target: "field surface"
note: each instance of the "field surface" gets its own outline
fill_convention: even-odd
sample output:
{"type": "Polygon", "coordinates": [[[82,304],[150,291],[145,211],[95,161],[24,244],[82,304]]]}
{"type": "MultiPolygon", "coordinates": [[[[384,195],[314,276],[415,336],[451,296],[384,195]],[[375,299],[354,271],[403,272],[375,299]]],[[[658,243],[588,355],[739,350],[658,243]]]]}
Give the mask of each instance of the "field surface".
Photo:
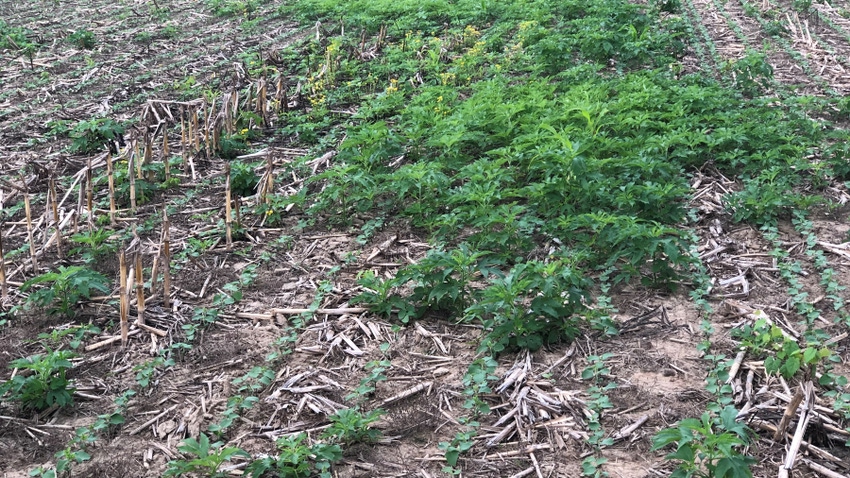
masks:
{"type": "Polygon", "coordinates": [[[0,477],[94,477],[374,477],[850,477],[850,292],[850,98],[850,1],[727,0],[286,0],[33,0],[0,5],[0,477]]]}

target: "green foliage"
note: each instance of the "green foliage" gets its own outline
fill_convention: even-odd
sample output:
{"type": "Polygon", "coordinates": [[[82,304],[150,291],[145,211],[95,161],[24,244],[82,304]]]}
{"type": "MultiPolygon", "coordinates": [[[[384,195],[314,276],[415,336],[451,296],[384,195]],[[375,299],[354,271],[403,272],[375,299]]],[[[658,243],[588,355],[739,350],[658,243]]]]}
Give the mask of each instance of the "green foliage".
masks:
{"type": "Polygon", "coordinates": [[[222,442],[211,443],[208,436],[202,433],[198,439],[188,438],[177,448],[181,453],[195,456],[191,459],[170,461],[166,470],[163,475],[167,477],[174,476],[182,476],[189,473],[199,473],[211,478],[220,478],[230,476],[225,472],[219,471],[220,466],[235,457],[242,457],[251,458],[248,453],[236,447],[224,447],[222,442]]]}
{"type": "Polygon", "coordinates": [[[241,197],[247,197],[255,194],[260,179],[254,170],[260,163],[246,163],[239,161],[230,161],[231,190],[234,195],[241,197]]]}
{"type": "Polygon", "coordinates": [[[21,287],[21,291],[26,291],[38,284],[47,283],[48,287],[40,289],[30,294],[26,301],[26,307],[34,307],[47,308],[48,315],[59,314],[70,318],[75,315],[75,309],[83,299],[89,299],[93,290],[108,294],[110,281],[106,277],[99,273],[83,266],[60,266],[57,272],[48,272],[25,282],[21,287]]]}
{"type": "Polygon", "coordinates": [[[178,270],[183,267],[181,264],[189,260],[199,257],[216,243],[216,238],[212,237],[187,237],[184,248],[176,253],[174,267],[178,270]]]}
{"type": "Polygon", "coordinates": [[[364,302],[372,305],[378,314],[388,315],[397,307],[398,319],[405,323],[411,319],[420,317],[428,311],[458,314],[470,305],[473,293],[472,280],[478,274],[490,274],[498,271],[486,252],[474,252],[466,244],[462,244],[451,251],[435,250],[429,251],[428,255],[415,265],[403,268],[392,280],[383,281],[368,273],[361,275],[360,283],[369,289],[358,297],[354,302],[364,302]],[[410,285],[414,290],[405,298],[393,291],[410,285]]]}
{"type": "Polygon", "coordinates": [[[792,8],[797,11],[801,13],[807,13],[811,12],[813,0],[792,0],[792,8]]]}
{"type": "MultiPolygon", "coordinates": [[[[795,340],[785,335],[779,327],[770,323],[765,318],[759,318],[752,324],[747,324],[738,329],[733,330],[733,335],[741,339],[741,345],[757,357],[763,359],[765,369],[768,374],[780,375],[786,379],[790,379],[803,369],[808,377],[813,377],[818,365],[824,363],[834,355],[830,349],[810,345],[803,347],[795,340]]],[[[825,384],[831,383],[834,377],[825,373],[821,380],[825,384]]]]}
{"type": "Polygon", "coordinates": [[[55,478],[58,476],[67,476],[71,471],[74,464],[82,463],[91,459],[91,455],[84,450],[80,449],[74,449],[70,446],[61,450],[55,454],[56,460],[56,464],[54,468],[46,467],[40,467],[30,470],[29,476],[36,476],[46,478],[55,478]]]}
{"type": "Polygon", "coordinates": [[[113,411],[98,415],[92,425],[77,427],[74,434],[67,446],[55,454],[56,462],[55,468],[39,467],[30,471],[30,476],[48,476],[56,478],[58,472],[60,477],[70,473],[73,465],[89,460],[91,456],[86,452],[85,447],[94,444],[100,435],[113,432],[125,422],[124,414],[131,398],[137,393],[131,389],[125,391],[114,400],[116,407],[113,411]]]}
{"type": "Polygon", "coordinates": [[[238,281],[230,282],[225,284],[221,287],[222,292],[218,293],[213,296],[213,305],[220,307],[230,306],[241,301],[243,296],[243,288],[251,284],[257,276],[257,265],[253,264],[245,267],[241,274],[238,281]]]}
{"type": "Polygon", "coordinates": [[[0,18],[0,50],[16,50],[21,48],[29,42],[29,36],[33,33],[21,27],[10,25],[4,20],[0,18]]]}
{"type": "Polygon", "coordinates": [[[8,400],[19,401],[25,410],[41,411],[53,405],[64,407],[73,403],[72,395],[74,391],[66,377],[66,371],[73,366],[69,360],[76,355],[69,351],[53,351],[48,349],[47,353],[43,355],[35,355],[10,362],[9,367],[31,371],[33,373],[20,373],[0,386],[0,398],[9,393],[8,400]]]}
{"type": "Polygon", "coordinates": [[[71,338],[68,344],[72,349],[77,349],[80,345],[84,336],[88,334],[99,334],[101,330],[97,326],[90,325],[75,325],[62,328],[55,328],[49,333],[39,333],[38,338],[47,346],[55,347],[62,343],[63,339],[70,335],[71,338]]]}
{"type": "Polygon", "coordinates": [[[210,424],[208,430],[219,437],[223,436],[232,426],[242,413],[252,408],[259,400],[256,394],[269,387],[273,381],[275,376],[274,370],[261,366],[256,366],[244,375],[233,380],[232,385],[236,386],[237,394],[228,397],[225,408],[221,415],[222,417],[218,422],[210,424]],[[247,396],[244,394],[253,394],[247,396]]]}
{"type": "Polygon", "coordinates": [[[279,438],[276,442],[278,453],[277,458],[269,457],[253,461],[245,470],[254,478],[258,478],[268,473],[272,473],[282,478],[308,478],[317,474],[322,478],[331,478],[330,465],[342,459],[342,451],[339,445],[318,443],[309,446],[305,443],[307,436],[304,432],[297,435],[279,438]]]}
{"type": "Polygon", "coordinates": [[[769,88],[773,78],[773,68],[768,62],[765,54],[752,51],[748,51],[744,57],[730,64],[730,68],[733,73],[735,81],[735,86],[741,90],[745,95],[752,97],[762,94],[769,88]]]}
{"type": "Polygon", "coordinates": [[[346,400],[364,400],[375,391],[377,383],[388,380],[384,372],[393,365],[387,360],[383,360],[379,361],[375,360],[367,363],[364,368],[366,369],[367,375],[361,379],[359,384],[352,393],[345,397],[346,400]]]}
{"type": "MultiPolygon", "coordinates": [[[[308,190],[322,184],[322,192],[307,199],[308,212],[345,218],[360,214],[395,213],[447,243],[460,243],[474,262],[486,256],[497,273],[482,275],[484,287],[507,274],[516,258],[528,254],[540,236],[560,239],[558,255],[569,254],[577,259],[570,264],[577,274],[590,276],[586,270],[611,269],[614,283],[640,278],[647,285],[672,289],[697,263],[690,250],[691,238],[678,229],[685,219],[684,200],[690,192],[684,170],[712,159],[721,170],[746,177],[744,191],[724,199],[738,220],[771,221],[790,210],[815,205],[822,199],[802,192],[808,181],[805,175],[782,173],[792,168],[799,171],[812,169],[802,158],[823,136],[816,125],[802,116],[753,103],[742,105],[740,96],[702,78],[688,77],[673,82],[660,73],[633,73],[613,78],[586,77],[557,83],[533,77],[519,85],[496,73],[469,85],[467,98],[459,100],[450,84],[452,76],[445,70],[433,74],[440,85],[426,83],[397,116],[397,125],[379,118],[352,128],[337,157],[338,165],[311,179],[308,190]],[[707,120],[714,126],[710,132],[694,129],[707,120]],[[405,162],[393,162],[405,150],[405,162]]],[[[432,312],[456,317],[479,299],[482,281],[471,286],[453,266],[442,263],[447,252],[435,251],[422,264],[405,268],[389,281],[365,274],[359,280],[368,290],[359,298],[384,316],[397,312],[402,322],[432,312]]],[[[752,57],[741,63],[739,78],[759,83],[767,74],[752,57]]],[[[533,24],[521,30],[528,36],[533,24]]]]}
{"type": "Polygon", "coordinates": [[[487,356],[474,360],[469,366],[467,371],[462,380],[464,387],[463,392],[465,399],[463,406],[467,409],[472,411],[474,416],[490,413],[490,407],[482,398],[483,395],[492,393],[490,382],[499,378],[494,375],[498,363],[493,357],[487,356]]]}
{"type": "Polygon", "coordinates": [[[772,20],[767,22],[766,22],[763,28],[765,33],[769,36],[774,37],[780,37],[785,35],[789,33],[784,23],[778,20],[772,20]]]}
{"type": "Polygon", "coordinates": [[[265,2],[262,0],[206,0],[207,6],[212,10],[215,15],[224,17],[243,16],[249,17],[265,2]]]}
{"type": "Polygon", "coordinates": [[[190,343],[195,341],[198,331],[206,329],[218,320],[218,310],[213,308],[198,307],[193,312],[192,319],[190,323],[183,324],[181,327],[185,334],[186,340],[190,343]]]}
{"type": "Polygon", "coordinates": [[[94,118],[90,120],[85,120],[78,122],[69,134],[72,139],[72,143],[69,149],[70,153],[89,154],[100,151],[105,145],[109,146],[114,141],[120,140],[125,130],[123,125],[109,118],[94,118]]]}
{"type": "Polygon", "coordinates": [[[531,261],[516,265],[505,276],[492,279],[491,284],[480,292],[475,304],[466,309],[466,317],[480,319],[488,333],[481,347],[493,353],[523,349],[534,351],[545,345],[573,339],[579,332],[579,325],[582,320],[581,315],[585,310],[584,301],[589,299],[590,282],[568,262],[562,260],[547,263],[531,261]]]}
{"type": "Polygon", "coordinates": [[[259,202],[255,209],[255,214],[265,218],[265,224],[272,227],[283,224],[284,213],[290,208],[299,202],[299,197],[286,195],[273,195],[266,195],[266,201],[259,202]]]}
{"type": "Polygon", "coordinates": [[[176,363],[171,359],[167,359],[163,357],[156,357],[153,359],[142,363],[133,367],[133,369],[136,373],[135,379],[142,388],[146,388],[151,385],[151,382],[156,374],[159,367],[171,367],[176,363]]]}
{"type": "MultiPolygon", "coordinates": [[[[722,408],[731,404],[733,399],[732,396],[733,391],[732,387],[728,382],[729,377],[728,372],[732,361],[722,354],[705,354],[704,359],[710,362],[711,366],[706,381],[705,389],[714,396],[714,402],[709,403],[707,407],[711,412],[719,412],[722,408]]],[[[708,352],[712,343],[707,338],[698,348],[701,352],[708,352]]]]}
{"type": "Polygon", "coordinates": [[[67,41],[71,43],[78,48],[90,50],[96,45],[96,38],[93,32],[85,29],[78,29],[67,37],[67,41]]]}
{"type": "Polygon", "coordinates": [[[244,375],[233,380],[232,384],[237,386],[237,392],[242,393],[246,392],[257,393],[269,387],[275,378],[275,371],[271,369],[261,366],[255,366],[244,375]]]}
{"type": "Polygon", "coordinates": [[[736,421],[737,411],[733,406],[727,406],[717,415],[706,412],[698,419],[683,419],[677,426],[663,430],[653,438],[653,449],[657,450],[672,444],[676,445],[676,450],[665,457],[669,460],[675,460],[680,464],[670,476],[674,478],[752,478],[751,466],[757,461],[738,450],[749,444],[752,433],[747,426],[736,421]]]}
{"type": "Polygon", "coordinates": [[[210,424],[208,430],[213,433],[218,437],[222,437],[233,425],[238,419],[241,413],[251,409],[259,399],[255,396],[246,396],[239,394],[228,397],[225,408],[221,415],[222,417],[218,422],[210,424]]]}
{"type": "Polygon", "coordinates": [[[682,9],[682,4],[680,0],[656,0],[653,4],[662,12],[674,14],[676,13],[680,13],[682,9]]]}
{"type": "MultiPolygon", "coordinates": [[[[445,459],[451,469],[455,468],[461,454],[466,452],[474,446],[474,438],[476,434],[474,431],[468,431],[464,432],[458,432],[450,442],[440,442],[437,447],[444,452],[445,459]]],[[[447,469],[443,470],[451,473],[455,470],[447,469]]]]}
{"type": "Polygon", "coordinates": [[[33,67],[32,61],[36,53],[41,46],[35,32],[23,27],[10,25],[4,20],[0,18],[0,52],[10,51],[16,53],[16,55],[23,55],[29,59],[31,68],[33,67]]]}
{"type": "Polygon", "coordinates": [[[358,443],[372,443],[378,440],[381,436],[381,431],[369,427],[385,413],[380,409],[373,410],[365,414],[354,408],[340,409],[336,414],[330,416],[331,425],[323,432],[322,437],[347,446],[358,443]]]}
{"type": "Polygon", "coordinates": [[[80,254],[82,261],[87,264],[91,264],[101,258],[115,253],[117,249],[117,244],[108,242],[112,232],[103,228],[98,228],[90,231],[77,233],[71,236],[71,242],[81,245],[73,248],[68,253],[72,255],[80,254]]]}
{"type": "Polygon", "coordinates": [[[582,380],[592,380],[592,385],[588,387],[587,392],[589,398],[586,403],[590,413],[587,426],[590,433],[586,441],[594,448],[594,453],[583,460],[582,465],[583,475],[597,477],[608,476],[606,472],[602,471],[601,466],[608,460],[601,456],[601,449],[614,443],[613,439],[604,437],[604,432],[601,421],[601,417],[604,410],[613,408],[607,393],[616,387],[615,383],[604,383],[611,371],[604,362],[613,358],[614,354],[608,353],[598,356],[587,356],[588,365],[582,372],[582,380]]]}
{"type": "MultiPolygon", "coordinates": [[[[180,180],[173,176],[167,181],[165,179],[164,164],[160,161],[141,166],[142,176],[138,177],[135,163],[132,172],[128,161],[123,160],[116,163],[113,174],[115,189],[116,201],[120,204],[127,206],[131,204],[130,195],[131,174],[134,185],[137,205],[143,205],[149,202],[156,192],[175,186],[180,180]]],[[[95,185],[105,185],[108,181],[108,177],[105,173],[95,178],[95,185]]],[[[175,159],[169,159],[174,169],[175,159]]]]}
{"type": "Polygon", "coordinates": [[[45,135],[51,138],[67,137],[71,129],[70,125],[71,121],[62,119],[51,119],[46,122],[44,126],[48,129],[45,135]]]}

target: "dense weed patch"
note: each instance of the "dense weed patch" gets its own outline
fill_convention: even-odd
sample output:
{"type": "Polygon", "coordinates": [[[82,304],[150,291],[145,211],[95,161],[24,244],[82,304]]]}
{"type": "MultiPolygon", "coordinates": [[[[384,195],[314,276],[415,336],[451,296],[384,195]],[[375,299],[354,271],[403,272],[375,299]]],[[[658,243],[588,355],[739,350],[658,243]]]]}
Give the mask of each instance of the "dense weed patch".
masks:
{"type": "MultiPolygon", "coordinates": [[[[589,313],[597,275],[604,270],[614,283],[638,279],[648,285],[672,289],[695,269],[687,206],[690,173],[707,165],[743,180],[744,188],[724,199],[735,220],[766,224],[794,209],[824,203],[816,192],[834,176],[847,174],[845,154],[839,147],[830,148],[828,124],[813,120],[807,112],[764,96],[772,71],[752,56],[728,78],[700,74],[682,75],[679,60],[689,49],[689,26],[666,3],[647,6],[616,0],[593,2],[473,2],[411,1],[381,2],[305,0],[283,10],[328,29],[327,36],[307,46],[306,72],[315,113],[350,104],[360,104],[331,167],[307,182],[303,191],[290,199],[311,215],[345,227],[356,219],[374,226],[388,217],[404,218],[441,246],[431,255],[385,282],[367,275],[362,282],[371,290],[359,298],[387,315],[398,314],[403,321],[435,312],[454,320],[480,320],[493,332],[492,343],[532,348],[571,337],[589,313]],[[534,324],[531,341],[521,324],[534,324]],[[504,323],[514,324],[504,341],[504,323]]],[[[812,108],[827,111],[826,102],[812,108]]]]}

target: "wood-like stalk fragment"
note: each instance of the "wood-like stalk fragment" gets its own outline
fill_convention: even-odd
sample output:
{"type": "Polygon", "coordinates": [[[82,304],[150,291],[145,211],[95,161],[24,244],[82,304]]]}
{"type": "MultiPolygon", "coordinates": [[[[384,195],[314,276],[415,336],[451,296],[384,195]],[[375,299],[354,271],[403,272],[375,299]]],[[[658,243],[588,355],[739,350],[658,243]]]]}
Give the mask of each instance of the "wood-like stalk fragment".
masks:
{"type": "Polygon", "coordinates": [[[231,189],[231,171],[229,161],[225,165],[225,216],[226,238],[226,249],[229,250],[232,248],[232,232],[231,189]]]}
{"type": "Polygon", "coordinates": [[[806,431],[816,404],[816,400],[813,383],[810,380],[805,383],[800,385],[799,391],[804,398],[803,406],[800,412],[796,430],[793,436],[791,443],[787,448],[787,455],[785,461],[779,470],[778,478],[788,478],[794,467],[806,431]]]}
{"type": "Polygon", "coordinates": [[[119,257],[119,279],[120,289],[119,293],[120,299],[120,305],[119,309],[120,317],[122,344],[126,346],[128,342],[129,324],[128,326],[129,304],[127,289],[127,270],[125,252],[123,245],[119,257]]]}
{"type": "Polygon", "coordinates": [[[92,166],[91,159],[89,156],[86,172],[86,200],[87,220],[90,232],[92,232],[94,228],[94,217],[93,199],[92,166]]]}
{"type": "Polygon", "coordinates": [[[288,108],[288,100],[285,87],[286,87],[284,80],[282,75],[278,76],[276,87],[277,87],[275,102],[276,104],[276,109],[275,113],[279,113],[281,109],[287,112],[288,108]]]}
{"type": "Polygon", "coordinates": [[[2,235],[2,225],[0,225],[0,297],[2,297],[4,304],[8,298],[8,286],[6,278],[5,263],[5,258],[3,246],[2,235]]]}
{"type": "Polygon", "coordinates": [[[135,152],[129,152],[128,171],[129,186],[130,204],[131,211],[134,215],[137,208],[136,199],[136,186],[135,188],[136,172],[134,171],[134,167],[137,161],[138,145],[136,145],[135,152]]]}
{"type": "Polygon", "coordinates": [[[167,183],[170,179],[170,160],[169,162],[170,150],[168,140],[168,135],[166,130],[163,133],[163,145],[162,143],[164,174],[164,178],[167,183]]]}
{"type": "Polygon", "coordinates": [[[82,216],[83,211],[85,206],[85,193],[86,195],[85,177],[83,176],[80,180],[78,192],[78,198],[76,207],[71,214],[72,218],[72,223],[71,236],[76,235],[79,231],[79,221],[82,216]]]}
{"type": "Polygon", "coordinates": [[[186,128],[187,130],[186,122],[184,118],[185,114],[185,109],[181,107],[180,117],[181,135],[181,154],[183,162],[184,174],[188,176],[189,172],[188,151],[187,142],[188,144],[186,128]]]}
{"type": "MultiPolygon", "coordinates": [[[[143,174],[144,178],[148,181],[153,182],[155,178],[154,172],[150,167],[153,157],[153,151],[152,140],[149,134],[145,134],[145,146],[143,160],[141,167],[143,174]]],[[[142,175],[139,176],[141,179],[142,175]]]]}
{"type": "Polygon", "coordinates": [[[267,152],[266,165],[265,177],[263,179],[263,183],[260,188],[260,202],[268,204],[270,202],[269,195],[272,194],[274,186],[274,166],[272,158],[271,149],[267,152]]]}
{"type": "MultiPolygon", "coordinates": [[[[122,341],[123,337],[120,335],[111,337],[87,346],[85,347],[85,351],[90,351],[98,349],[116,342],[118,341],[122,341]]],[[[137,329],[137,330],[130,331],[128,335],[135,335],[141,331],[137,329]]]]}
{"type": "MultiPolygon", "coordinates": [[[[355,314],[366,312],[369,309],[363,308],[320,308],[313,311],[316,314],[336,315],[355,314]]],[[[310,312],[310,309],[298,308],[274,308],[269,311],[270,314],[278,314],[287,315],[300,314],[310,312]]]]}
{"type": "MultiPolygon", "coordinates": [[[[143,161],[139,158],[142,158],[142,153],[140,149],[138,141],[134,141],[134,145],[133,150],[135,157],[134,165],[135,167],[135,172],[136,178],[141,179],[143,178],[142,171],[143,161]]],[[[129,173],[133,173],[133,169],[131,168],[129,173]]]]}
{"type": "MultiPolygon", "coordinates": [[[[246,110],[249,110],[254,100],[253,97],[253,91],[251,87],[249,86],[247,90],[247,97],[244,104],[246,110]]],[[[249,122],[247,126],[249,129],[251,126],[252,120],[249,119],[249,122]]]]}
{"type": "Polygon", "coordinates": [[[137,324],[145,325],[145,298],[141,252],[137,251],[135,254],[135,284],[137,303],[137,324]]]}
{"type": "Polygon", "coordinates": [[[785,436],[785,431],[790,422],[797,414],[797,409],[804,398],[803,387],[800,386],[788,404],[778,427],[774,434],[774,441],[779,442],[781,438],[785,436]]]}
{"type": "Polygon", "coordinates": [[[22,177],[22,181],[25,187],[23,194],[24,194],[24,199],[26,219],[28,239],[29,243],[30,254],[33,272],[37,274],[38,269],[38,265],[34,239],[31,205],[28,187],[26,187],[26,182],[22,177]]]}
{"type": "Polygon", "coordinates": [[[193,132],[192,140],[194,148],[194,151],[200,151],[200,139],[199,124],[198,113],[197,108],[193,108],[191,113],[192,117],[192,134],[193,132]]]}
{"type": "Polygon", "coordinates": [[[262,126],[265,127],[268,125],[267,114],[267,91],[266,84],[265,80],[260,80],[257,85],[256,112],[262,121],[262,126]]]}
{"type": "Polygon", "coordinates": [[[241,222],[241,197],[237,195],[235,198],[235,209],[236,223],[236,227],[237,231],[241,230],[242,225],[241,222]]]}
{"type": "Polygon", "coordinates": [[[212,102],[207,110],[207,114],[205,120],[204,135],[205,133],[205,147],[206,155],[208,158],[212,156],[213,150],[215,149],[210,138],[212,137],[211,131],[215,129],[214,122],[215,102],[212,102]]]}
{"type": "Polygon", "coordinates": [[[49,180],[49,185],[50,205],[52,212],[52,219],[55,229],[57,254],[60,259],[64,257],[62,246],[63,242],[60,224],[60,220],[58,210],[58,202],[55,178],[51,176],[49,180]]]}
{"type": "Polygon", "coordinates": [[[108,190],[110,205],[110,224],[115,227],[116,224],[116,213],[115,188],[114,173],[111,154],[108,154],[106,160],[108,184],[108,190]]]}
{"type": "Polygon", "coordinates": [[[163,304],[166,309],[170,309],[170,292],[171,288],[170,267],[170,236],[169,232],[170,226],[166,209],[163,207],[163,239],[161,251],[161,257],[163,262],[162,266],[163,272],[163,304]]]}

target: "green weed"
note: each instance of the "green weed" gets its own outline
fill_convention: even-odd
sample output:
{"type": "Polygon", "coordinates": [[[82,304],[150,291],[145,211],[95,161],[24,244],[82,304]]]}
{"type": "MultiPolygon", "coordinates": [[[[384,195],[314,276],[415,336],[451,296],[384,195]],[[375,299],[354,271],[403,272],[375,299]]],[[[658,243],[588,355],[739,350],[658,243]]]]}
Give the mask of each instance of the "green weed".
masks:
{"type": "Polygon", "coordinates": [[[59,350],[53,351],[48,349],[47,353],[15,360],[8,365],[12,368],[31,370],[31,374],[19,374],[0,385],[0,397],[8,396],[9,400],[18,401],[25,410],[41,411],[53,405],[64,407],[72,404],[74,388],[70,384],[66,377],[66,371],[73,366],[69,360],[76,355],[71,352],[59,350]]]}
{"type": "Polygon", "coordinates": [[[263,2],[260,0],[206,0],[207,6],[212,9],[213,13],[218,16],[226,17],[237,16],[243,16],[250,17],[258,8],[263,2]]]}
{"type": "Polygon", "coordinates": [[[90,334],[99,334],[101,330],[97,326],[90,325],[76,325],[63,328],[57,328],[48,333],[39,333],[38,337],[45,346],[56,347],[62,343],[65,337],[71,336],[68,345],[73,349],[77,349],[80,345],[85,335],[90,334]]]}
{"type": "Polygon", "coordinates": [[[279,438],[276,442],[278,450],[278,456],[259,459],[250,463],[246,470],[254,478],[258,478],[270,472],[282,478],[308,478],[317,474],[322,478],[328,478],[332,476],[329,471],[332,464],[342,459],[342,450],[338,444],[330,444],[316,443],[310,446],[303,442],[308,438],[304,432],[293,436],[279,438]]]}
{"type": "Polygon", "coordinates": [[[371,428],[372,423],[378,420],[384,413],[382,409],[373,410],[367,413],[363,413],[354,408],[340,409],[336,414],[330,416],[330,426],[323,432],[322,437],[344,445],[350,445],[358,443],[372,443],[378,440],[381,436],[381,431],[371,428]]]}
{"type": "Polygon", "coordinates": [[[88,30],[82,29],[77,29],[66,38],[68,42],[79,48],[89,50],[95,47],[97,41],[94,33],[88,30]]]}
{"type": "Polygon", "coordinates": [[[4,20],[0,19],[0,51],[7,51],[16,52],[16,56],[23,55],[29,60],[31,69],[34,69],[33,59],[42,45],[36,32],[23,27],[10,25],[4,20]]]}
{"type": "Polygon", "coordinates": [[[243,457],[250,458],[250,454],[236,447],[224,447],[222,442],[211,443],[208,436],[202,433],[198,439],[188,437],[177,449],[182,453],[195,456],[191,459],[170,461],[166,470],[163,475],[167,477],[174,476],[181,476],[191,473],[200,473],[207,477],[214,478],[227,477],[228,473],[219,470],[222,464],[230,461],[236,457],[243,457]]]}
{"type": "Polygon", "coordinates": [[[26,302],[26,307],[33,307],[46,308],[49,315],[60,314],[69,318],[75,316],[75,309],[83,299],[89,299],[93,290],[108,294],[110,281],[106,277],[99,273],[83,266],[59,266],[58,271],[46,273],[25,282],[21,287],[21,291],[26,291],[36,285],[46,283],[48,287],[39,289],[28,296],[26,302]]]}
{"type": "Polygon", "coordinates": [[[653,438],[653,449],[657,450],[672,444],[676,445],[676,450],[665,457],[669,460],[675,460],[680,464],[670,476],[676,478],[752,478],[751,466],[757,462],[751,457],[743,454],[739,449],[745,447],[749,444],[752,433],[747,426],[736,421],[737,411],[733,406],[727,406],[717,416],[705,411],[699,420],[693,418],[682,420],[677,426],[663,430],[653,438]]]}
{"type": "Polygon", "coordinates": [[[91,264],[101,258],[115,253],[117,249],[117,245],[108,241],[112,234],[108,229],[99,228],[86,232],[82,232],[72,235],[70,239],[73,243],[81,245],[70,249],[69,254],[74,255],[79,254],[84,263],[91,264]]]}
{"type": "Polygon", "coordinates": [[[95,118],[78,122],[69,134],[72,139],[72,143],[69,150],[72,153],[85,154],[89,154],[101,151],[105,145],[112,150],[111,144],[116,141],[122,140],[122,136],[125,130],[123,125],[109,118],[95,118]]]}
{"type": "Polygon", "coordinates": [[[586,310],[582,302],[589,297],[590,282],[566,261],[553,261],[549,263],[530,261],[513,267],[505,276],[492,279],[491,284],[480,292],[475,303],[466,309],[466,320],[474,318],[481,321],[487,333],[481,347],[493,353],[522,349],[536,351],[542,346],[572,339],[579,333],[582,313],[586,310]]]}

